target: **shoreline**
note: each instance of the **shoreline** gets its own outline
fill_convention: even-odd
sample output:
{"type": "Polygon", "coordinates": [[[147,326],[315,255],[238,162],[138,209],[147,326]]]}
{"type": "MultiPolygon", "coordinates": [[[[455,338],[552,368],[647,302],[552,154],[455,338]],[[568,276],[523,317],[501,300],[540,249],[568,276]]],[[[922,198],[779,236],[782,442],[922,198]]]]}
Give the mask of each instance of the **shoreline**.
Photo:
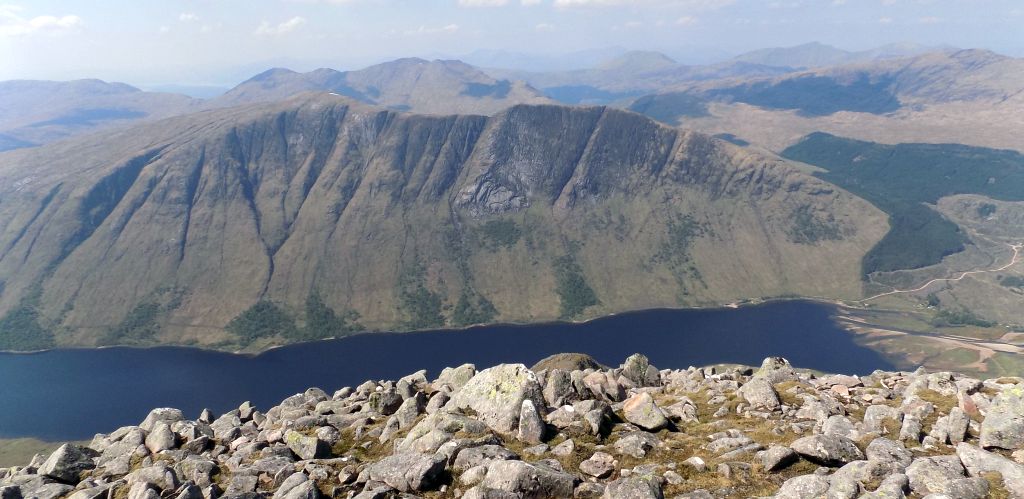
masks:
{"type": "Polygon", "coordinates": [[[255,351],[220,349],[193,345],[163,344],[141,346],[137,345],[69,346],[60,346],[52,348],[30,351],[0,350],[0,355],[33,355],[59,351],[69,351],[119,349],[146,350],[167,348],[199,350],[204,352],[228,354],[247,357],[256,357],[278,349],[317,342],[340,340],[357,336],[376,334],[410,334],[430,332],[462,332],[489,327],[535,327],[549,325],[581,325],[616,316],[663,311],[724,311],[768,305],[781,302],[803,301],[844,308],[860,308],[849,305],[847,300],[831,298],[803,296],[792,296],[761,299],[740,300],[710,306],[676,307],[658,307],[614,312],[582,320],[548,320],[536,322],[501,322],[474,324],[460,327],[406,330],[367,330],[344,336],[321,338],[313,340],[274,345],[255,351]]]}

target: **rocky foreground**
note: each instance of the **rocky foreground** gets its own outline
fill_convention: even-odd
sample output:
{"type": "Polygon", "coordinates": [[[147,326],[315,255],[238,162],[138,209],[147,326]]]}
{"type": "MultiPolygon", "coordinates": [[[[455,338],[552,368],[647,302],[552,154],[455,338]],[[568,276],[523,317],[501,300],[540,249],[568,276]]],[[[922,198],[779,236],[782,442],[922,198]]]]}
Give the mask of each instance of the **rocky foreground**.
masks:
{"type": "Polygon", "coordinates": [[[207,411],[190,421],[177,409],[154,409],[142,423],[96,436],[88,446],[64,445],[48,457],[38,456],[27,466],[0,470],[0,498],[211,499],[221,497],[311,499],[323,496],[367,498],[414,497],[509,498],[513,497],[642,498],[682,497],[877,498],[927,497],[938,498],[1024,497],[1024,380],[1017,378],[979,380],[952,373],[876,372],[869,376],[817,375],[797,370],[782,358],[767,358],[760,368],[657,370],[643,355],[632,355],[617,369],[604,368],[585,355],[565,354],[546,359],[531,369],[521,364],[498,365],[479,372],[472,364],[446,369],[432,382],[423,370],[396,381],[371,381],[330,394],[314,387],[262,412],[248,404],[216,418],[207,411]]]}

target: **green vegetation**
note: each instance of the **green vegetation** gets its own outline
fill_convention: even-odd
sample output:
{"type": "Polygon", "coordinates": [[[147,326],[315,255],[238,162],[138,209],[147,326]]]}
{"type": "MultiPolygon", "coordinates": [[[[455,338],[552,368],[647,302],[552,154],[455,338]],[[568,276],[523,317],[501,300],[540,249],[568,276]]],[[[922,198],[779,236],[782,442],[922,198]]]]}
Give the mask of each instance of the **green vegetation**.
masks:
{"type": "Polygon", "coordinates": [[[979,217],[984,218],[988,217],[996,212],[997,208],[994,204],[988,203],[984,203],[978,206],[977,211],[979,217]]]}
{"type": "Polygon", "coordinates": [[[491,301],[475,293],[470,290],[466,290],[461,294],[452,314],[452,321],[455,326],[462,327],[475,324],[483,324],[491,322],[497,315],[497,310],[491,301]]]}
{"type": "Polygon", "coordinates": [[[997,323],[991,321],[985,320],[977,316],[971,311],[967,309],[953,310],[943,309],[938,312],[933,322],[937,326],[966,326],[993,327],[997,323]]]}
{"type": "Polygon", "coordinates": [[[823,133],[813,133],[781,153],[786,157],[821,167],[828,171],[817,175],[866,199],[889,215],[891,230],[864,258],[863,269],[865,275],[875,272],[918,268],[939,263],[944,256],[962,251],[966,239],[957,226],[923,203],[935,204],[941,197],[957,194],[978,194],[1009,201],[1024,201],[1024,156],[1017,152],[949,144],[909,144],[887,145],[842,138],[823,133]]]}
{"type": "Polygon", "coordinates": [[[151,301],[138,304],[129,312],[120,325],[110,330],[104,338],[100,340],[100,344],[115,345],[146,344],[153,341],[160,329],[157,319],[161,311],[160,305],[151,301]]]}
{"type": "Polygon", "coordinates": [[[232,320],[226,325],[225,329],[239,337],[243,342],[248,343],[260,339],[278,336],[284,338],[295,338],[299,336],[299,330],[292,315],[282,307],[269,300],[264,299],[258,302],[232,320]]]}
{"type": "Polygon", "coordinates": [[[696,281],[703,284],[703,279],[699,271],[693,263],[690,251],[695,240],[706,233],[707,229],[690,215],[685,215],[669,220],[666,224],[666,237],[652,258],[652,263],[659,264],[665,264],[675,279],[679,287],[678,302],[685,303],[685,296],[689,294],[689,281],[696,281]]]}
{"type": "Polygon", "coordinates": [[[359,313],[349,310],[339,315],[334,310],[324,303],[319,293],[314,291],[307,298],[305,306],[305,327],[301,330],[303,339],[310,340],[314,339],[340,337],[348,335],[363,329],[358,323],[359,313]]]}
{"type": "Polygon", "coordinates": [[[490,250],[495,250],[501,248],[509,248],[515,245],[522,236],[522,232],[514,221],[509,219],[500,219],[486,222],[479,230],[482,237],[483,245],[490,250]]]}
{"type": "Polygon", "coordinates": [[[555,259],[553,264],[556,280],[556,292],[560,298],[560,318],[565,319],[571,319],[577,317],[588,307],[599,304],[598,300],[594,291],[587,283],[581,267],[576,260],[574,252],[570,251],[567,255],[555,259]]]}
{"type": "Polygon", "coordinates": [[[841,229],[830,212],[825,220],[817,218],[809,205],[803,205],[794,212],[791,226],[787,230],[787,235],[791,241],[798,244],[813,245],[821,241],[839,240],[843,237],[841,229]]]}
{"type": "Polygon", "coordinates": [[[1007,276],[999,279],[999,283],[1004,287],[1019,288],[1024,288],[1024,278],[1017,276],[1007,276]]]}
{"type": "Polygon", "coordinates": [[[0,318],[0,350],[31,351],[52,348],[57,345],[52,332],[42,326],[40,322],[42,318],[39,310],[42,294],[42,289],[41,285],[35,285],[24,295],[17,306],[10,310],[0,318]]]}
{"type": "Polygon", "coordinates": [[[926,298],[926,302],[929,307],[936,307],[940,306],[941,302],[937,295],[934,293],[929,293],[926,298]]]}
{"type": "Polygon", "coordinates": [[[421,264],[417,263],[406,269],[400,279],[399,299],[401,307],[408,317],[404,327],[411,329],[425,329],[443,327],[446,321],[442,311],[442,305],[443,301],[441,295],[426,288],[425,283],[425,270],[421,264]]]}

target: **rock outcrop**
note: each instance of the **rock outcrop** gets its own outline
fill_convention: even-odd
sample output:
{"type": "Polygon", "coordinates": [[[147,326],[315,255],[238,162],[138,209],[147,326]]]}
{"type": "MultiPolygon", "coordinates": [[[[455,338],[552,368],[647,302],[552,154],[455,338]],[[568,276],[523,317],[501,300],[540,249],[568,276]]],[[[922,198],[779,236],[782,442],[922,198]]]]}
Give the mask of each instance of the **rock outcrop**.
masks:
{"type": "Polygon", "coordinates": [[[659,370],[640,354],[616,368],[530,370],[521,364],[498,365],[478,372],[471,364],[447,370],[431,382],[422,371],[396,381],[371,381],[330,394],[314,387],[263,411],[247,403],[217,418],[206,410],[193,422],[175,409],[154,409],[143,423],[96,436],[88,446],[63,445],[50,456],[38,456],[25,466],[0,470],[0,495],[4,498],[142,498],[213,499],[222,497],[282,499],[428,497],[495,498],[645,498],[774,497],[781,498],[1024,497],[1024,453],[1017,448],[1012,422],[1024,417],[1016,400],[1024,383],[1019,377],[983,381],[949,373],[877,371],[867,376],[819,376],[793,368],[783,359],[768,359],[757,373],[751,368],[659,370]]]}

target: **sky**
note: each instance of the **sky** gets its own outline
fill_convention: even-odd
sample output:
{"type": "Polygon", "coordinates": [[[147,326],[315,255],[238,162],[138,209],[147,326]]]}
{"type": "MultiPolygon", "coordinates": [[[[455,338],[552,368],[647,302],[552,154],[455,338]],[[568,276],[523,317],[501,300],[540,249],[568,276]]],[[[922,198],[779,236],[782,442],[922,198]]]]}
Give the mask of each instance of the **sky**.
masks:
{"type": "Polygon", "coordinates": [[[141,85],[172,84],[230,86],[269,67],[353,69],[399,57],[459,58],[480,50],[502,50],[515,53],[553,55],[611,47],[661,51],[685,63],[709,63],[749,50],[817,41],[850,50],[862,50],[893,42],[989,49],[1012,56],[1024,56],[1024,0],[57,0],[0,0],[0,80],[98,78],[141,85]]]}

